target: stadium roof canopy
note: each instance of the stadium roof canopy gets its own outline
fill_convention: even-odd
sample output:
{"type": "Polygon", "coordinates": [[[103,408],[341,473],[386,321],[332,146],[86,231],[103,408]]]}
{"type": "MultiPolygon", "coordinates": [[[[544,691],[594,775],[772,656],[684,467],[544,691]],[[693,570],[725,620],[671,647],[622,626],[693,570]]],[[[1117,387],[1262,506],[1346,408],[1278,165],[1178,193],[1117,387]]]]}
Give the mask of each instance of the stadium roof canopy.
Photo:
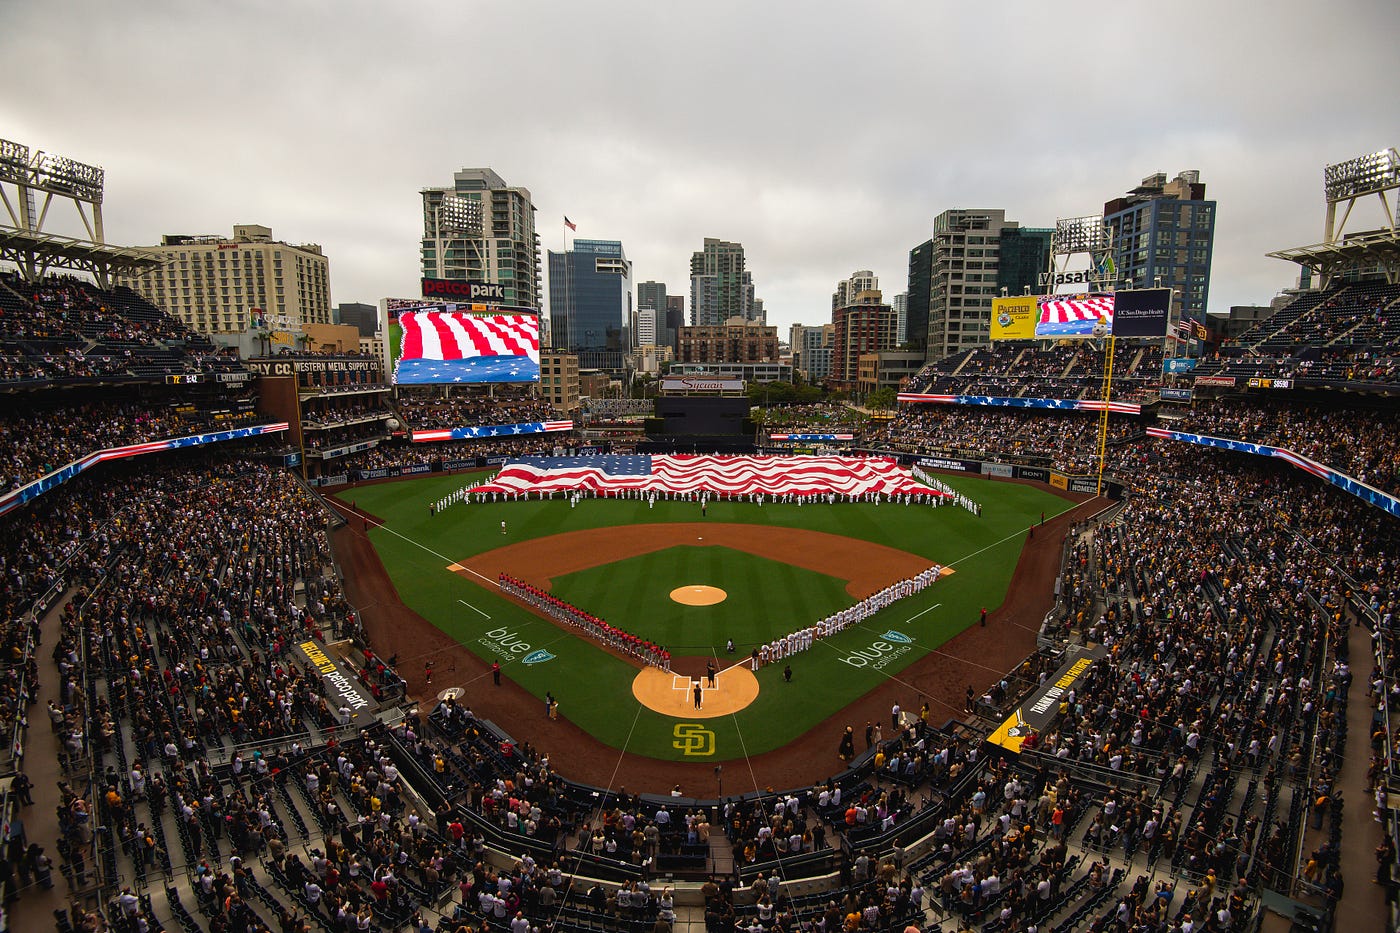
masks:
{"type": "Polygon", "coordinates": [[[1326,166],[1324,170],[1324,192],[1326,211],[1323,243],[1270,252],[1269,257],[1294,262],[1317,273],[1323,287],[1329,286],[1338,276],[1349,273],[1381,274],[1389,284],[1400,284],[1400,226],[1391,195],[1400,189],[1400,152],[1393,147],[1326,166]],[[1358,204],[1373,197],[1379,202],[1385,221],[1382,228],[1345,234],[1346,224],[1358,204]]]}
{"type": "Polygon", "coordinates": [[[120,272],[136,272],[161,265],[164,260],[136,249],[108,246],[91,241],[53,234],[31,232],[0,225],[0,262],[12,262],[19,268],[21,276],[28,281],[39,281],[51,268],[90,273],[104,289],[110,287],[113,276],[120,272]]]}
{"type": "Polygon", "coordinates": [[[1338,276],[1351,271],[1380,271],[1389,284],[1400,284],[1400,233],[1384,229],[1351,234],[1336,242],[1297,247],[1270,252],[1269,257],[1294,262],[1315,272],[1325,286],[1338,276]]]}

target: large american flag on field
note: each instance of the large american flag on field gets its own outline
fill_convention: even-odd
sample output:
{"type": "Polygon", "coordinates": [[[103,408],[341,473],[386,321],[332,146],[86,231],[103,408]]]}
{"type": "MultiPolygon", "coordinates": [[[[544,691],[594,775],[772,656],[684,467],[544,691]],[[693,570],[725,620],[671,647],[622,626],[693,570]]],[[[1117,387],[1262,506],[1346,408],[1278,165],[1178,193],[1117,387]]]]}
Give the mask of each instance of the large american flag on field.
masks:
{"type": "Polygon", "coordinates": [[[472,314],[451,310],[416,309],[400,313],[399,320],[402,332],[400,357],[395,370],[394,381],[399,384],[434,383],[532,382],[539,380],[539,323],[536,314],[472,314]]]}
{"type": "Polygon", "coordinates": [[[528,457],[508,462],[491,482],[473,489],[473,493],[523,493],[589,490],[602,493],[632,490],[681,493],[698,492],[732,495],[756,493],[812,495],[830,493],[855,496],[868,493],[911,494],[937,498],[943,494],[915,479],[891,458],[855,458],[807,456],[609,455],[582,457],[528,457]]]}
{"type": "Polygon", "coordinates": [[[1094,325],[1101,321],[1111,329],[1114,312],[1114,295],[1050,295],[1039,299],[1039,317],[1035,332],[1037,337],[1046,336],[1090,336],[1094,325]]]}

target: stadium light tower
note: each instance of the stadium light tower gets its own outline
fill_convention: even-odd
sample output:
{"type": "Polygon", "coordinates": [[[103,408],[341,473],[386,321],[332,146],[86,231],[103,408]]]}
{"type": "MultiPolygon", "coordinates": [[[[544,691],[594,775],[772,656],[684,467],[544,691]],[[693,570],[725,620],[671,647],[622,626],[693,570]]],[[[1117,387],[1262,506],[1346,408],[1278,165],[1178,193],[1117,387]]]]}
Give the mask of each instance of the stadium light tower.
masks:
{"type": "Polygon", "coordinates": [[[1400,153],[1393,147],[1387,149],[1327,166],[1324,170],[1324,188],[1327,205],[1325,243],[1332,244],[1341,239],[1346,224],[1357,201],[1373,193],[1379,198],[1391,235],[1395,235],[1397,229],[1396,214],[1387,193],[1400,187],[1400,153]],[[1339,204],[1346,204],[1341,219],[1337,222],[1336,213],[1339,204]]]}
{"type": "Polygon", "coordinates": [[[102,205],[105,174],[104,169],[66,157],[30,150],[28,146],[0,138],[0,199],[8,211],[10,226],[29,234],[41,234],[55,198],[72,202],[87,232],[89,242],[104,244],[102,205]],[[42,204],[36,203],[38,194],[43,194],[42,204]],[[13,200],[8,186],[14,186],[13,200]]]}
{"type": "Polygon", "coordinates": [[[1049,270],[1040,277],[1046,294],[1053,294],[1060,286],[1069,286],[1083,291],[1112,288],[1117,278],[1111,255],[1112,249],[1111,235],[1102,215],[1057,219],[1051,239],[1049,270]],[[1088,270],[1072,270],[1068,268],[1073,258],[1081,254],[1089,256],[1088,270]]]}
{"type": "Polygon", "coordinates": [[[444,194],[433,208],[434,220],[435,246],[438,265],[438,277],[446,277],[445,266],[445,241],[462,240],[478,262],[485,262],[483,236],[484,225],[482,202],[449,194],[444,194]]]}

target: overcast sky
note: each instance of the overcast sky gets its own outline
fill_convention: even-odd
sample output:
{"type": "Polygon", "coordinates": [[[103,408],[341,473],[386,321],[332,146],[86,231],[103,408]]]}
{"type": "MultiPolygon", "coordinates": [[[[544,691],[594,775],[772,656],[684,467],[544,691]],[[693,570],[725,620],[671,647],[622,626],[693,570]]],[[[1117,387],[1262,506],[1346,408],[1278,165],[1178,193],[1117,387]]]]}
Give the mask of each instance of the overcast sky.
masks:
{"type": "MultiPolygon", "coordinates": [[[[728,2],[313,2],[133,3],[6,0],[0,8],[1,137],[105,167],[107,240],[124,245],[154,245],[164,233],[228,234],[235,223],[267,223],[280,240],[322,243],[330,259],[334,302],[418,295],[421,187],[447,185],[463,166],[485,166],[532,192],[543,248],[561,249],[566,213],[584,237],[622,240],[637,281],[662,280],[672,293],[688,294],[688,261],[705,236],[741,241],[771,324],[828,322],[833,285],[856,269],[874,269],[887,296],[906,290],[908,250],[930,236],[932,218],[944,209],[998,207],[1027,226],[1092,213],[1151,173],[1197,169],[1219,207],[1209,310],[1265,301],[1296,280],[1296,267],[1264,256],[1267,251],[1322,240],[1322,166],[1400,143],[1395,40],[1400,33],[1400,5],[1392,0],[1158,3],[728,2]]],[[[1377,225],[1379,208],[1368,208],[1348,229],[1377,225]]]]}

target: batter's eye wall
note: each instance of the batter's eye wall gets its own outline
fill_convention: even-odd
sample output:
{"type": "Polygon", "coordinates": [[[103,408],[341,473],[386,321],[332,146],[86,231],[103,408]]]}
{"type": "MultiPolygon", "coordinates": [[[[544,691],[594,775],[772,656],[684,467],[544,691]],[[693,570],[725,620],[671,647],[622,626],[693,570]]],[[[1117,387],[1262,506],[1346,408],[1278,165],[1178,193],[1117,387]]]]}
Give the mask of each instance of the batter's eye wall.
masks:
{"type": "Polygon", "coordinates": [[[682,396],[657,398],[655,407],[656,417],[647,421],[646,430],[649,435],[697,436],[753,436],[753,423],[749,420],[750,404],[746,397],[704,397],[682,396]]]}

